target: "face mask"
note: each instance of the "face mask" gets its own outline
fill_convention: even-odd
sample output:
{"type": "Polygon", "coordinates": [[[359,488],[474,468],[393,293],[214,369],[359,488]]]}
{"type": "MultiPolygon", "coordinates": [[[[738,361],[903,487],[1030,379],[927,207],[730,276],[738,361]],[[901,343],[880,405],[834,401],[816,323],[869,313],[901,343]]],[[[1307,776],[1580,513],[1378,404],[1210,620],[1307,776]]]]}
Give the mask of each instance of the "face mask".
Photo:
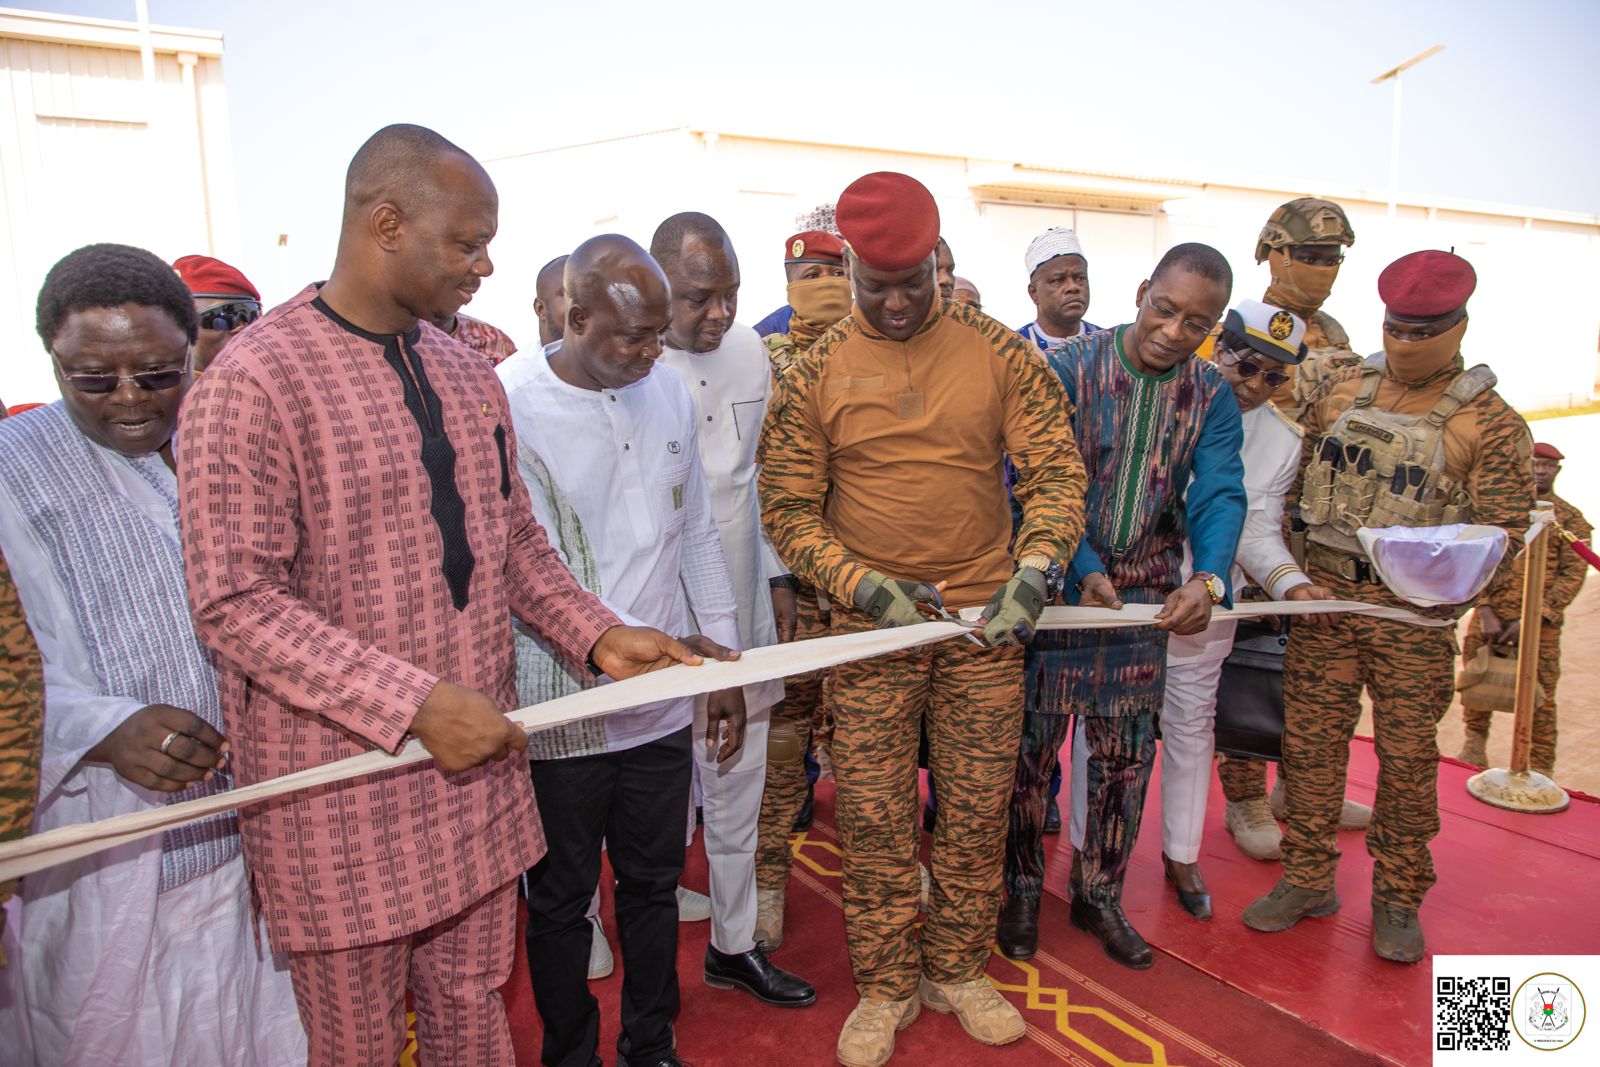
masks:
{"type": "Polygon", "coordinates": [[[1269,259],[1272,281],[1265,296],[1268,303],[1298,311],[1312,312],[1320,308],[1329,295],[1339,271],[1339,265],[1319,266],[1293,262],[1287,248],[1273,251],[1269,259]]]}
{"type": "Polygon", "coordinates": [[[1434,337],[1418,341],[1400,341],[1385,333],[1383,339],[1387,372],[1389,376],[1402,383],[1413,384],[1422,382],[1446,366],[1459,353],[1461,340],[1468,322],[1464,319],[1454,327],[1434,337]]]}
{"type": "Polygon", "coordinates": [[[790,282],[787,287],[788,302],[799,320],[819,330],[826,329],[849,314],[852,303],[851,287],[848,277],[824,276],[790,282]]]}

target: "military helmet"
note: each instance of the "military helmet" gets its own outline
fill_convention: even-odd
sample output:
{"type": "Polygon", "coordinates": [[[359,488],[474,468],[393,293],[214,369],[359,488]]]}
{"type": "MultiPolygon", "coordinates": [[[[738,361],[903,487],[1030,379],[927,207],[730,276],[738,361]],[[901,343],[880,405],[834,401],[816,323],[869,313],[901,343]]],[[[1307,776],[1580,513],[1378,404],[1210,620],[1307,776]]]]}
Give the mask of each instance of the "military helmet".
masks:
{"type": "Polygon", "coordinates": [[[1272,250],[1298,244],[1333,244],[1354,245],[1355,234],[1344,211],[1337,203],[1324,199],[1306,197],[1285,203],[1274,211],[1260,233],[1256,253],[1256,262],[1263,262],[1272,250]]]}

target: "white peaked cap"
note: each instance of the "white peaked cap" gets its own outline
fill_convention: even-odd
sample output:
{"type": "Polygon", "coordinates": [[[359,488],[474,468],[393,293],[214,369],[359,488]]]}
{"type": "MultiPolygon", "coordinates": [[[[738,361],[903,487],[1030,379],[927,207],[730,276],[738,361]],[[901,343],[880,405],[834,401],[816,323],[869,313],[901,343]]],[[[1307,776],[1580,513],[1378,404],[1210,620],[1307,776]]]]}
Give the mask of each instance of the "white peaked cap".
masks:
{"type": "Polygon", "coordinates": [[[1415,527],[1359,528],[1357,538],[1383,581],[1397,596],[1423,607],[1467,604],[1484,589],[1507,551],[1508,540],[1504,529],[1491,526],[1456,524],[1438,527],[1415,527]]]}
{"type": "Polygon", "coordinates": [[[1025,254],[1025,264],[1029,277],[1042,264],[1052,259],[1066,255],[1076,255],[1084,258],[1084,252],[1073,229],[1062,227],[1052,227],[1039,235],[1030,243],[1025,254]]]}

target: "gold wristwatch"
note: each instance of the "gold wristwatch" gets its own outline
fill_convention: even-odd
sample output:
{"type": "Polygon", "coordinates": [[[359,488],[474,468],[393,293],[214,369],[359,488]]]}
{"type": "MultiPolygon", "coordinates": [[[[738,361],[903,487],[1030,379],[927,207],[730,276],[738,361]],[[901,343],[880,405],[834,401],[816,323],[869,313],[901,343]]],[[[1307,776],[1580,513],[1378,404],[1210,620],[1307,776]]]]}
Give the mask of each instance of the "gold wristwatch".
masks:
{"type": "Polygon", "coordinates": [[[1017,561],[1017,568],[1030,567],[1043,572],[1047,571],[1053,562],[1052,558],[1046,555],[1035,554],[1023,557],[1017,561]]]}
{"type": "Polygon", "coordinates": [[[1227,593],[1225,583],[1217,576],[1208,572],[1195,571],[1189,581],[1199,580],[1204,583],[1213,605],[1221,604],[1227,593]]]}

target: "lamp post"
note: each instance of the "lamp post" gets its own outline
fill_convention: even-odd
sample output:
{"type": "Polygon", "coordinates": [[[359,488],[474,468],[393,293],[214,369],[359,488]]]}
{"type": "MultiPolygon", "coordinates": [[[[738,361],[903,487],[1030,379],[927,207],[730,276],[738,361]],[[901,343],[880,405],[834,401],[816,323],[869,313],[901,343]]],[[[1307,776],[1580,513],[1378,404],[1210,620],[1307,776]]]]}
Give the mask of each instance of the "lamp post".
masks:
{"type": "Polygon", "coordinates": [[[1445,45],[1437,44],[1375,77],[1371,83],[1376,85],[1392,79],[1394,84],[1391,138],[1391,152],[1388,208],[1387,213],[1390,218],[1395,217],[1398,192],[1400,143],[1400,124],[1402,101],[1402,86],[1401,73],[1444,50],[1445,45]]]}

